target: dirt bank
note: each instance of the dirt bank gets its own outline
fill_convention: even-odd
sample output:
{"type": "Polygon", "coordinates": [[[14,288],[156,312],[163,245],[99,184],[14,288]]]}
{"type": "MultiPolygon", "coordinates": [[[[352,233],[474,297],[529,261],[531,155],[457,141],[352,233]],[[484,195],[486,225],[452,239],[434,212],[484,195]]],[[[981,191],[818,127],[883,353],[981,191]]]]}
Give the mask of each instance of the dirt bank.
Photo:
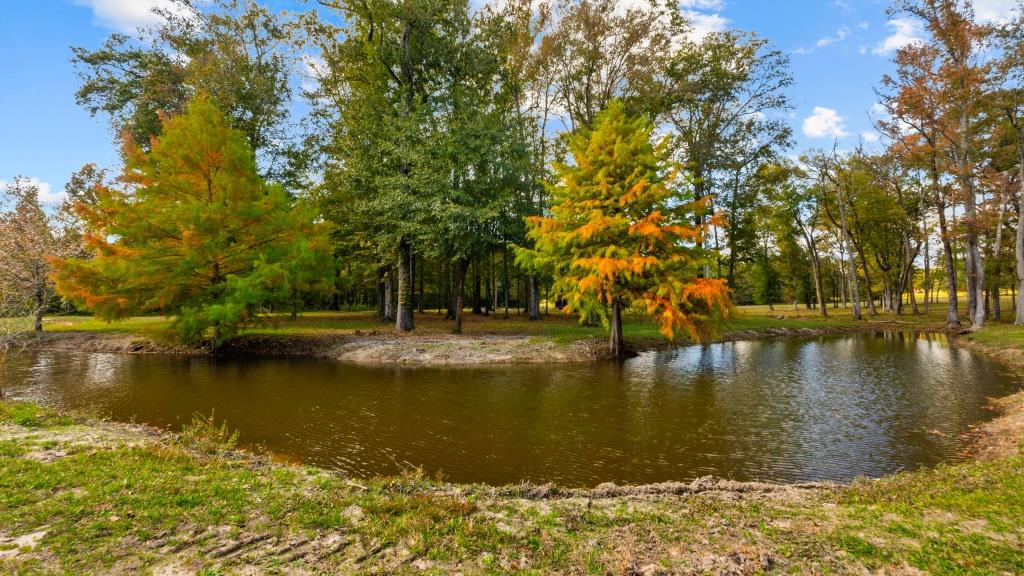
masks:
{"type": "MultiPolygon", "coordinates": [[[[447,366],[591,362],[609,358],[605,340],[593,338],[567,342],[559,342],[540,336],[501,335],[401,334],[380,331],[364,332],[356,331],[350,334],[272,335],[244,335],[229,341],[216,353],[226,355],[255,356],[306,356],[366,365],[447,366]]],[[[132,334],[65,331],[26,335],[17,338],[16,346],[39,351],[130,353],[151,353],[209,355],[209,349],[171,344],[132,334]]],[[[727,332],[720,341],[735,341],[793,337],[807,337],[887,330],[907,330],[940,332],[942,328],[887,322],[868,322],[854,326],[829,326],[817,328],[797,328],[779,327],[727,332]]],[[[628,344],[637,352],[665,349],[673,345],[659,338],[632,339],[628,344]]]]}
{"type": "Polygon", "coordinates": [[[223,352],[227,354],[250,355],[303,355],[337,360],[350,363],[369,365],[464,365],[554,363],[594,361],[607,356],[602,342],[595,340],[585,340],[564,344],[540,337],[494,335],[471,336],[453,335],[400,335],[373,332],[341,336],[246,336],[235,339],[225,345],[223,352]]]}
{"type": "MultiPolygon", "coordinates": [[[[367,365],[448,365],[519,364],[585,362],[607,358],[605,342],[591,339],[562,344],[542,337],[494,335],[469,336],[451,335],[399,335],[375,332],[357,333],[349,335],[245,335],[231,340],[218,350],[217,354],[228,356],[306,356],[367,365]]],[[[67,331],[18,337],[14,347],[32,351],[41,351],[210,355],[209,349],[164,343],[136,335],[67,331]]]]}
{"type": "MultiPolygon", "coordinates": [[[[971,451],[980,459],[991,459],[1000,458],[1017,453],[1024,439],[1024,390],[1006,397],[990,399],[990,404],[999,416],[977,427],[971,451]]],[[[1011,368],[1020,378],[1024,378],[1024,351],[1010,347],[990,345],[978,342],[968,337],[956,337],[951,340],[955,345],[989,357],[1011,368]]]]}
{"type": "Polygon", "coordinates": [[[123,333],[107,333],[80,331],[60,332],[24,333],[9,337],[5,341],[12,350],[74,352],[188,354],[209,354],[206,349],[162,342],[146,337],[123,333]]]}
{"type": "MultiPolygon", "coordinates": [[[[337,507],[341,528],[283,529],[266,521],[264,510],[245,520],[234,518],[228,523],[205,523],[184,518],[170,528],[164,522],[158,530],[135,530],[148,516],[137,517],[131,508],[146,500],[138,491],[155,490],[151,485],[133,485],[132,497],[116,504],[109,502],[90,513],[104,528],[89,537],[103,536],[112,525],[128,522],[126,536],[106,544],[118,564],[104,568],[104,573],[138,573],[148,563],[154,574],[198,574],[199,568],[212,563],[232,574],[263,573],[269,568],[292,564],[300,573],[490,573],[496,570],[471,554],[468,558],[445,558],[447,552],[434,552],[408,539],[389,542],[377,534],[376,525],[392,517],[392,509],[412,516],[424,511],[442,524],[449,521],[477,526],[494,541],[481,542],[485,554],[501,561],[498,572],[516,572],[516,565],[529,566],[517,543],[551,528],[552,518],[559,518],[551,538],[565,538],[597,518],[616,519],[595,533],[599,548],[618,553],[625,543],[633,570],[615,570],[623,574],[668,574],[653,562],[666,551],[663,544],[649,550],[643,537],[634,541],[631,527],[627,544],[615,524],[643,526],[649,516],[672,517],[691,524],[695,520],[692,509],[755,505],[788,506],[809,503],[840,488],[836,484],[816,483],[790,485],[734,481],[703,477],[688,483],[674,482],[641,486],[601,485],[592,489],[564,489],[549,485],[520,485],[501,487],[447,484],[417,477],[385,479],[345,479],[325,470],[276,464],[235,450],[212,454],[193,448],[183,437],[142,426],[103,421],[88,417],[49,416],[55,424],[22,425],[0,421],[0,462],[3,457],[88,470],[83,476],[70,471],[60,493],[65,497],[103,497],[94,476],[101,475],[101,466],[81,457],[104,459],[103,453],[117,452],[148,475],[159,469],[169,477],[179,472],[173,466],[184,465],[194,481],[225,483],[218,496],[239,480],[271,490],[260,497],[275,500],[286,493],[288,503],[311,501],[322,507],[326,501],[337,507]]],[[[53,508],[54,517],[40,525],[33,515],[32,528],[0,528],[0,567],[67,567],[68,559],[57,562],[67,530],[63,511],[53,508]]],[[[701,545],[692,556],[722,567],[761,567],[764,553],[750,557],[713,553],[713,546],[701,545]]],[[[717,514],[709,513],[699,521],[717,522],[717,514]]],[[[152,483],[161,491],[172,479],[152,483]]]]}

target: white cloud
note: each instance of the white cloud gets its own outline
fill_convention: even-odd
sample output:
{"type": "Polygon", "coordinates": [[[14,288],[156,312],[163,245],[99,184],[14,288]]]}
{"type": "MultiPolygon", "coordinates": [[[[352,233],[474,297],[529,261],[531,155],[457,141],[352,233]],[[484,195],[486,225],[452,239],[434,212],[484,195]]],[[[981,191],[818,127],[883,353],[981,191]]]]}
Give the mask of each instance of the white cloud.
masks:
{"type": "Polygon", "coordinates": [[[688,35],[691,40],[697,41],[712,32],[719,32],[725,30],[728,24],[728,19],[718,14],[707,14],[685,9],[682,14],[687,18],[691,25],[691,29],[688,35]]]}
{"type": "Polygon", "coordinates": [[[187,13],[187,8],[171,0],[73,0],[75,4],[92,8],[94,23],[123,32],[132,32],[141,26],[151,25],[160,22],[161,18],[153,11],[158,8],[168,10],[175,14],[181,15],[187,13]]]}
{"type": "Polygon", "coordinates": [[[302,66],[300,74],[300,79],[301,88],[306,91],[311,92],[319,88],[320,80],[324,78],[328,72],[328,68],[327,63],[322,56],[313,54],[304,54],[300,59],[302,66]]]}
{"type": "Polygon", "coordinates": [[[724,5],[723,0],[681,0],[678,5],[684,9],[689,9],[718,11],[722,9],[724,5]]]}
{"type": "Polygon", "coordinates": [[[887,118],[889,115],[888,110],[882,103],[876,102],[872,104],[870,109],[870,113],[873,117],[880,118],[887,118]]]}
{"type": "Polygon", "coordinates": [[[872,49],[872,53],[880,55],[887,55],[907,45],[920,42],[924,40],[924,31],[922,23],[914,18],[906,17],[894,18],[885,24],[892,29],[893,33],[872,49]]]}
{"type": "Polygon", "coordinates": [[[974,7],[976,19],[981,22],[986,23],[1005,21],[1011,17],[1015,10],[1016,0],[974,0],[974,7]]]}
{"type": "Polygon", "coordinates": [[[823,47],[843,40],[849,35],[850,31],[848,27],[844,26],[837,30],[836,36],[831,37],[827,36],[820,39],[816,42],[816,47],[823,47]]]}
{"type": "Polygon", "coordinates": [[[864,131],[861,135],[862,140],[868,143],[875,143],[879,141],[880,137],[876,132],[870,131],[864,131]]]}
{"type": "MultiPolygon", "coordinates": [[[[54,192],[50,183],[42,182],[35,177],[21,179],[25,184],[36,187],[38,191],[38,198],[42,204],[57,204],[64,200],[66,195],[64,191],[54,192]]],[[[12,183],[1,180],[0,179],[0,188],[5,188],[12,183]]]]}
{"type": "Polygon", "coordinates": [[[810,138],[825,138],[829,137],[838,138],[843,138],[849,135],[845,128],[844,123],[845,119],[841,116],[833,109],[817,106],[813,108],[813,113],[803,121],[803,133],[810,138]]]}

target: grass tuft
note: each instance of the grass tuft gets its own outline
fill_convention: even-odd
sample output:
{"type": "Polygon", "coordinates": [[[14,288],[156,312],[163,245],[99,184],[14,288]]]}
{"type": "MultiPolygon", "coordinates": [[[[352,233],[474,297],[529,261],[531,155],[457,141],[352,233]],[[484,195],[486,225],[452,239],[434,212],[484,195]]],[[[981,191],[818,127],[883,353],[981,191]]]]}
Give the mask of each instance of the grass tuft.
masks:
{"type": "Polygon", "coordinates": [[[185,425],[178,436],[178,440],[183,446],[205,454],[213,455],[232,451],[236,447],[239,436],[239,431],[229,429],[226,420],[217,425],[214,410],[208,416],[195,412],[189,424],[185,425]]]}

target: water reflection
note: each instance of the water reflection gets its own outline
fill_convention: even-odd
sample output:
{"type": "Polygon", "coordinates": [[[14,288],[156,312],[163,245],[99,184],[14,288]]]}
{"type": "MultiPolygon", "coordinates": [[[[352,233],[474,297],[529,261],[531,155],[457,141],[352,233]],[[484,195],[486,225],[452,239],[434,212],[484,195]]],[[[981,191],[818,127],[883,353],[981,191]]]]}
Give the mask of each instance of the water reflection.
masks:
{"type": "Polygon", "coordinates": [[[962,446],[958,438],[971,424],[988,417],[986,397],[1008,394],[1017,386],[1000,367],[960,349],[951,348],[942,336],[892,332],[849,336],[724,343],[645,354],[622,365],[610,364],[449,369],[366,368],[309,359],[223,359],[93,354],[40,353],[17,360],[8,374],[12,396],[42,400],[63,407],[96,409],[116,417],[177,429],[195,412],[214,411],[241,432],[243,442],[263,445],[286,456],[359,475],[393,473],[410,464],[461,482],[551,481],[566,485],[592,485],[606,481],[637,483],[687,479],[706,474],[743,479],[798,481],[874,475],[956,459],[962,446]]]}

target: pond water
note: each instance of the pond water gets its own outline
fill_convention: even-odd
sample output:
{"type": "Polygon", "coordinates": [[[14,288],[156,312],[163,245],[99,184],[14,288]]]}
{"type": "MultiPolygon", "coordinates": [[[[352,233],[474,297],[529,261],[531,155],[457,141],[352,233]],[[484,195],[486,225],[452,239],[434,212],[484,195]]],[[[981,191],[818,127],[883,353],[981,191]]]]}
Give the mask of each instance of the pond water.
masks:
{"type": "Polygon", "coordinates": [[[5,376],[8,395],[65,408],[95,410],[119,420],[131,420],[176,430],[196,412],[211,413],[239,431],[242,445],[261,445],[284,457],[362,476],[394,473],[411,465],[454,482],[512,483],[525,480],[589,487],[602,482],[637,483],[692,479],[707,474],[740,480],[804,481],[872,476],[960,459],[968,426],[992,417],[985,398],[1006,395],[1020,388],[1007,369],[950,344],[944,336],[888,332],[880,333],[713,344],[645,354],[624,363],[463,368],[373,368],[305,358],[217,358],[144,355],[36,353],[14,358],[5,376]]]}

